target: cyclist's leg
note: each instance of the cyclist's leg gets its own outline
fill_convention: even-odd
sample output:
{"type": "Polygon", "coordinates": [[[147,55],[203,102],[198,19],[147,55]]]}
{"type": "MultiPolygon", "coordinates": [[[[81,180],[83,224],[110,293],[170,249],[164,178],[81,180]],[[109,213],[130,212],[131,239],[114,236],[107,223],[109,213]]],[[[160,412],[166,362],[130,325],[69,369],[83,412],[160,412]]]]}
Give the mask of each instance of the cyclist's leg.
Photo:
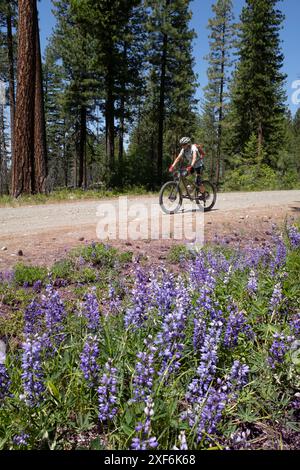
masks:
{"type": "Polygon", "coordinates": [[[201,175],[200,168],[197,168],[195,169],[196,173],[195,183],[198,187],[200,185],[201,181],[201,175]]]}
{"type": "Polygon", "coordinates": [[[195,182],[196,184],[199,188],[201,193],[203,193],[205,192],[205,188],[201,182],[202,178],[201,177],[202,170],[200,167],[196,169],[197,174],[196,176],[196,180],[195,182]]]}

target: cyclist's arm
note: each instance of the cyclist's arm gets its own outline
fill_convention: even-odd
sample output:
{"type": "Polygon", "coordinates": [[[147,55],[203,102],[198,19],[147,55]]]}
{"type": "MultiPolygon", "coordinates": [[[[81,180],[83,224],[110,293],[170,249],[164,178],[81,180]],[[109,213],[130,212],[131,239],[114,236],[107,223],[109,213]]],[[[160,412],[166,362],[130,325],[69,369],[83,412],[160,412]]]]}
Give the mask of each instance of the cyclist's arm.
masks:
{"type": "Polygon", "coordinates": [[[182,159],[183,154],[182,150],[177,157],[172,165],[172,167],[175,167],[180,160],[182,159]]]}

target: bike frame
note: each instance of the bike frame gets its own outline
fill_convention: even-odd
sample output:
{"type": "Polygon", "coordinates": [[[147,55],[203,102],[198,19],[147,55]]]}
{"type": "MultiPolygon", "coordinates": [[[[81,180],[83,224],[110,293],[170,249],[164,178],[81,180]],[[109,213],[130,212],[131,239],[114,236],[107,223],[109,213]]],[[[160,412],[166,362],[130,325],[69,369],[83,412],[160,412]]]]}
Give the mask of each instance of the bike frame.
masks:
{"type": "Polygon", "coordinates": [[[185,195],[181,190],[182,198],[189,199],[193,201],[197,201],[197,198],[190,193],[196,190],[197,189],[197,185],[193,182],[189,182],[184,174],[187,170],[179,170],[177,171],[178,175],[174,177],[174,181],[176,181],[178,185],[179,188],[181,183],[182,183],[186,193],[185,195]],[[190,191],[188,187],[188,186],[192,185],[191,190],[191,192],[190,191]]]}

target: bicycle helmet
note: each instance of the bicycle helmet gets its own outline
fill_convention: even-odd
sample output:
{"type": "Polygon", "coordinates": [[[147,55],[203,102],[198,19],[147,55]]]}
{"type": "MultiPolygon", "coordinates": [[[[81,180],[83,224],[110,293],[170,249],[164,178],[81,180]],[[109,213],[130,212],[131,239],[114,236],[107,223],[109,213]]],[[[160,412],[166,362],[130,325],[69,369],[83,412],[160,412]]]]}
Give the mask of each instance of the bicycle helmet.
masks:
{"type": "Polygon", "coordinates": [[[180,139],[180,145],[184,145],[189,144],[191,143],[191,139],[188,137],[184,137],[180,139]]]}

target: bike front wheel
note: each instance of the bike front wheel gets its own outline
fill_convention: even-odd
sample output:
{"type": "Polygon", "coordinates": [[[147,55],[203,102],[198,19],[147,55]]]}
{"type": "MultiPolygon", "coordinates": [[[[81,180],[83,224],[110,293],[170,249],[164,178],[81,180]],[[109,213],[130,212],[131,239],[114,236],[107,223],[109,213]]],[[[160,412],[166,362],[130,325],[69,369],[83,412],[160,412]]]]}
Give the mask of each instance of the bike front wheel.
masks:
{"type": "Polygon", "coordinates": [[[214,206],[216,202],[217,194],[217,192],[215,186],[209,181],[202,181],[199,187],[196,187],[195,192],[195,198],[197,205],[203,207],[205,213],[211,210],[214,206]],[[201,186],[202,190],[202,185],[204,188],[204,192],[199,191],[201,186]]]}
{"type": "Polygon", "coordinates": [[[174,181],[169,181],[163,185],[160,191],[159,198],[159,202],[160,206],[164,213],[169,214],[173,214],[177,213],[180,209],[182,205],[182,196],[179,185],[174,181]]]}

